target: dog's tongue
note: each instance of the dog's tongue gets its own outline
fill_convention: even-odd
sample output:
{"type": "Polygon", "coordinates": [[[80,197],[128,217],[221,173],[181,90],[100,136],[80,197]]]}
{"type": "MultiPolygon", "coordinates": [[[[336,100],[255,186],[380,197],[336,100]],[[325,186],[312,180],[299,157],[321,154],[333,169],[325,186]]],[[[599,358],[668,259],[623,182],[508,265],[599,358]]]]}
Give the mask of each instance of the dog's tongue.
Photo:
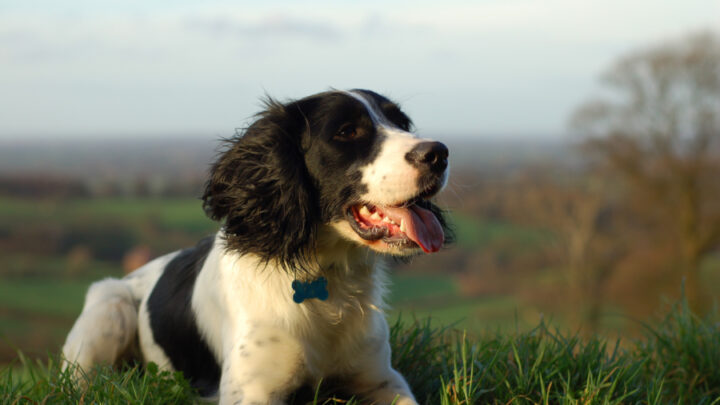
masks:
{"type": "Polygon", "coordinates": [[[444,241],[444,233],[441,225],[434,214],[430,211],[415,205],[409,208],[401,208],[383,207],[383,211],[399,224],[402,219],[405,223],[405,233],[409,239],[416,243],[427,253],[439,251],[444,241]]]}

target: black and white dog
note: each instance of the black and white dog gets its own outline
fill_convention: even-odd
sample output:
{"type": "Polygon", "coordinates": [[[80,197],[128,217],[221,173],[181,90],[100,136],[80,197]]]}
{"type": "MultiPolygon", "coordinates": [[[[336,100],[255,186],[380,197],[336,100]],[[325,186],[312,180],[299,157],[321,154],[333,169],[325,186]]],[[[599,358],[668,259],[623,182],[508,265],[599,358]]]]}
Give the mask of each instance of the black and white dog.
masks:
{"type": "Polygon", "coordinates": [[[162,256],[121,279],[104,279],[89,288],[83,310],[62,348],[66,361],[87,370],[97,363],[115,363],[129,352],[138,353],[144,362],[154,362],[164,369],[181,370],[202,395],[219,395],[220,404],[281,404],[295,388],[327,378],[339,379],[349,391],[378,404],[416,404],[405,378],[391,367],[388,327],[382,311],[386,277],[381,262],[383,254],[402,256],[440,250],[447,238],[447,226],[439,208],[428,200],[445,186],[448,175],[448,149],[441,143],[415,137],[410,131],[411,121],[394,102],[370,90],[329,91],[284,104],[269,100],[265,109],[241,135],[228,141],[227,147],[214,164],[202,198],[207,215],[224,224],[216,236],[203,240],[196,247],[162,256]]]}

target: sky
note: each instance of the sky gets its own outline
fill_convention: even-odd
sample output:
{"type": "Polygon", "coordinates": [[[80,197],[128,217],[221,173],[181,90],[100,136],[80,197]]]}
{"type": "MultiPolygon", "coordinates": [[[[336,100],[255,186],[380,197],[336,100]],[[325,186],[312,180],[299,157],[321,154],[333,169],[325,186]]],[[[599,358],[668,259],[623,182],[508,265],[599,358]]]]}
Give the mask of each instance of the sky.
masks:
{"type": "Polygon", "coordinates": [[[432,136],[465,136],[493,138],[558,137],[565,136],[570,113],[599,90],[598,77],[622,54],[708,28],[720,27],[720,0],[543,0],[329,1],[65,0],[3,0],[0,4],[0,140],[143,137],[216,137],[232,135],[234,128],[247,126],[265,94],[286,101],[329,89],[369,88],[398,101],[414,121],[418,132],[432,136]]]}

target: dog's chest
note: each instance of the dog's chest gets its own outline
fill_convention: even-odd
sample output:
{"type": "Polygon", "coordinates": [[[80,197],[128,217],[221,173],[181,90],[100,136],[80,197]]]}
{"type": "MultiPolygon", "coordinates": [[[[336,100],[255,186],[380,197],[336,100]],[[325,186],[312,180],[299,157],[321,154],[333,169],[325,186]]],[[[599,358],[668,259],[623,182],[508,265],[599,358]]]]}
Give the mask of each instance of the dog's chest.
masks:
{"type": "Polygon", "coordinates": [[[233,270],[226,270],[215,280],[224,293],[228,320],[238,328],[245,328],[251,334],[253,326],[258,324],[280,331],[298,343],[303,349],[304,363],[310,375],[321,376],[334,374],[350,368],[361,351],[371,342],[377,341],[378,325],[384,321],[382,313],[382,298],[384,286],[384,272],[373,268],[374,263],[365,261],[335,263],[327,267],[322,274],[327,279],[328,299],[323,301],[313,297],[299,304],[293,301],[292,275],[279,269],[268,269],[258,270],[257,264],[248,257],[234,260],[220,260],[220,267],[228,269],[223,263],[232,263],[233,270]]]}
{"type": "Polygon", "coordinates": [[[332,298],[333,293],[331,289],[329,299],[325,302],[316,301],[307,303],[304,308],[298,308],[302,313],[298,315],[294,330],[297,338],[301,341],[304,348],[305,364],[310,374],[316,376],[325,376],[342,373],[352,368],[361,354],[368,346],[377,340],[378,329],[377,325],[383,318],[382,314],[377,307],[371,305],[362,292],[355,296],[349,296],[332,298]]]}

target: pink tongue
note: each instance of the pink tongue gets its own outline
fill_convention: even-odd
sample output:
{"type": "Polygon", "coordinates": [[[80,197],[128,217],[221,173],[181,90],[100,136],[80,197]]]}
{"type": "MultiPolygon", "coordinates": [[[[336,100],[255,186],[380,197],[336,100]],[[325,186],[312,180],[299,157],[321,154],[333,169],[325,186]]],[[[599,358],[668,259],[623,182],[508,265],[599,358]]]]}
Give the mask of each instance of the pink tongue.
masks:
{"type": "Polygon", "coordinates": [[[427,253],[436,252],[441,248],[444,241],[444,233],[439,222],[433,213],[426,209],[417,206],[413,206],[409,208],[399,208],[383,207],[383,211],[397,223],[404,219],[406,227],[405,233],[409,239],[416,243],[427,253]]]}

